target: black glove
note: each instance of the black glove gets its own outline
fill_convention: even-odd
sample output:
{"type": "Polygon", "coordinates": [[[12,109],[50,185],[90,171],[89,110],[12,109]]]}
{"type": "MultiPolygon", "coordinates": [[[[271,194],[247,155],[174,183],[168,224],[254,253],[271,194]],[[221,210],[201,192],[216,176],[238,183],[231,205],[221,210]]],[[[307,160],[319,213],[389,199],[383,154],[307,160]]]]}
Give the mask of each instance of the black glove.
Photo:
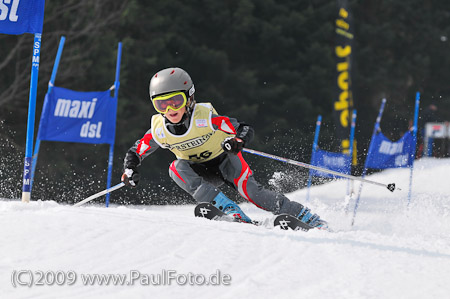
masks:
{"type": "Polygon", "coordinates": [[[131,186],[132,188],[136,187],[139,182],[140,176],[136,168],[126,168],[121,178],[121,181],[126,184],[124,185],[131,186]]]}
{"type": "Polygon", "coordinates": [[[235,137],[227,137],[222,143],[222,147],[225,152],[234,153],[232,154],[237,154],[243,149],[244,145],[244,143],[242,139],[235,137]]]}

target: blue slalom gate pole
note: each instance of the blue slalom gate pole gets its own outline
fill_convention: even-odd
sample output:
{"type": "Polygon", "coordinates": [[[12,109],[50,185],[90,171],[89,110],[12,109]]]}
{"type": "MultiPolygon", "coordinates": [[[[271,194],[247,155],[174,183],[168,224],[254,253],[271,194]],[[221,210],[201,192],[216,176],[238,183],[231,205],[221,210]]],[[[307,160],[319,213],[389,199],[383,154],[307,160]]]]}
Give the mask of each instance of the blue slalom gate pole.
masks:
{"type": "MultiPolygon", "coordinates": [[[[386,98],[383,98],[382,101],[373,131],[370,144],[363,171],[362,176],[362,178],[364,178],[366,174],[367,170],[367,161],[368,161],[367,157],[372,153],[374,144],[373,143],[375,135],[379,129],[381,120],[385,105],[386,101],[386,98]]],[[[355,204],[351,225],[352,225],[353,227],[359,203],[363,185],[363,183],[361,183],[359,189],[357,198],[355,204]]]]}
{"type": "MultiPolygon", "coordinates": [[[[315,133],[313,144],[311,160],[311,164],[313,164],[313,163],[315,156],[316,151],[318,147],[318,141],[320,130],[322,117],[320,114],[317,119],[315,133]]],[[[307,194],[306,199],[308,202],[310,195],[310,189],[312,181],[312,177],[311,170],[309,170],[309,174],[307,186],[307,194]]]]}
{"type": "Polygon", "coordinates": [[[427,137],[429,138],[425,139],[426,148],[425,155],[427,157],[431,157],[433,154],[433,143],[434,139],[431,137],[427,137]]]}
{"type": "Polygon", "coordinates": [[[57,54],[54,65],[50,81],[49,80],[48,91],[47,93],[51,93],[52,90],[54,86],[54,83],[56,79],[57,72],[62,54],[64,46],[65,40],[65,36],[61,36],[61,37],[58,49],[57,54]]]}
{"type": "MultiPolygon", "coordinates": [[[[51,78],[48,84],[48,89],[47,94],[50,94],[53,88],[57,73],[58,68],[59,66],[60,60],[64,46],[65,41],[65,37],[63,35],[60,40],[60,41],[57,53],[52,72],[51,78]]],[[[32,158],[32,167],[31,176],[30,187],[30,191],[31,193],[37,163],[38,155],[41,141],[39,137],[40,126],[39,124],[38,134],[36,140],[33,157],[32,158]]],[[[43,111],[47,110],[45,109],[45,105],[47,105],[47,102],[44,102],[44,106],[42,110],[43,111]]]]}
{"type": "Polygon", "coordinates": [[[411,200],[412,190],[412,183],[414,166],[415,152],[416,154],[417,139],[418,119],[419,110],[420,98],[420,92],[416,92],[415,105],[414,123],[413,132],[413,149],[411,150],[410,157],[411,161],[410,174],[410,178],[408,196],[408,207],[409,205],[411,200]]]}
{"type": "Polygon", "coordinates": [[[22,202],[29,202],[31,198],[31,170],[33,147],[34,130],[37,89],[39,66],[40,57],[41,41],[42,33],[34,33],[34,44],[32,62],[32,66],[30,88],[27,127],[26,148],[25,152],[24,167],[23,179],[22,198],[22,202]]]}
{"type": "MultiPolygon", "coordinates": [[[[355,136],[356,118],[357,114],[356,110],[353,110],[352,115],[351,127],[350,134],[350,145],[349,149],[350,163],[350,173],[351,175],[352,164],[353,152],[354,134],[355,136]]],[[[350,196],[350,180],[348,180],[347,185],[347,195],[350,196]]]]}
{"type": "MultiPolygon", "coordinates": [[[[120,74],[120,69],[122,50],[122,44],[120,41],[118,44],[117,62],[116,65],[116,70],[114,86],[114,96],[117,100],[118,96],[118,93],[120,85],[120,80],[119,82],[120,74]]],[[[114,144],[113,142],[110,146],[108,164],[107,188],[108,189],[109,189],[111,185],[112,171],[113,162],[114,150],[114,144]]],[[[106,194],[105,205],[107,208],[109,205],[110,194],[109,192],[106,194]]],[[[113,118],[116,119],[116,116],[113,118]]]]}

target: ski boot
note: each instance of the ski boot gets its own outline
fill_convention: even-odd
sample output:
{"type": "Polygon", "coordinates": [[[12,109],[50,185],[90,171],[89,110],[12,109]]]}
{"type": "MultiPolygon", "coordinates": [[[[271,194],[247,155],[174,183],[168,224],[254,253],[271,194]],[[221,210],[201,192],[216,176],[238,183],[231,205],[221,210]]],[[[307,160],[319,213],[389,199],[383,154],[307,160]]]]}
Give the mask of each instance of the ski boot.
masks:
{"type": "Polygon", "coordinates": [[[232,216],[233,217],[235,221],[239,222],[252,223],[252,220],[242,211],[238,205],[221,192],[211,201],[212,206],[213,205],[221,211],[228,215],[232,216]]]}
{"type": "Polygon", "coordinates": [[[297,217],[300,221],[308,225],[312,228],[323,229],[328,229],[328,223],[320,218],[317,214],[313,214],[311,213],[309,208],[303,207],[303,208],[297,217]]]}

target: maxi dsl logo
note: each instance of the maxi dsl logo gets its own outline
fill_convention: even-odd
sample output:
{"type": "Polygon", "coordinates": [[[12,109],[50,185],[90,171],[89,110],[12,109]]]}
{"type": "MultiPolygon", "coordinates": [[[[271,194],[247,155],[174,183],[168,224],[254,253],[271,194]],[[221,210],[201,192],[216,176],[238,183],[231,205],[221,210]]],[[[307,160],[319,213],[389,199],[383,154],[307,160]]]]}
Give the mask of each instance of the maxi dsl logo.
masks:
{"type": "MultiPolygon", "coordinates": [[[[54,112],[54,117],[60,117],[78,119],[92,119],[94,114],[97,100],[97,98],[94,98],[90,101],[83,101],[66,99],[58,98],[54,112]]],[[[81,126],[80,137],[87,138],[101,138],[101,134],[102,122],[92,123],[88,121],[81,126]]]]}
{"type": "Polygon", "coordinates": [[[3,21],[8,19],[10,22],[17,22],[19,17],[17,14],[17,12],[20,0],[0,0],[0,21],[3,21]]]}
{"type": "Polygon", "coordinates": [[[393,142],[383,141],[382,142],[380,146],[379,151],[379,152],[386,155],[394,155],[399,154],[403,152],[404,143],[403,141],[394,143],[393,142]]]}

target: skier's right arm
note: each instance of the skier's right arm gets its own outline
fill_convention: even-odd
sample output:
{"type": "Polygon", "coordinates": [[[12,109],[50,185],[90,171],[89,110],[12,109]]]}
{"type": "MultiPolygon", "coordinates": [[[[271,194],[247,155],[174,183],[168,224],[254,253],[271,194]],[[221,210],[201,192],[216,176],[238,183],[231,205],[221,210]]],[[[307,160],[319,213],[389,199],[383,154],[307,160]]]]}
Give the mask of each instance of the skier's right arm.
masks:
{"type": "Polygon", "coordinates": [[[145,134],[141,139],[137,140],[133,146],[128,150],[124,159],[123,174],[121,180],[123,182],[127,185],[134,187],[138,184],[139,180],[139,174],[137,168],[141,164],[142,160],[151,154],[159,148],[159,145],[154,140],[150,129],[145,134]]]}

